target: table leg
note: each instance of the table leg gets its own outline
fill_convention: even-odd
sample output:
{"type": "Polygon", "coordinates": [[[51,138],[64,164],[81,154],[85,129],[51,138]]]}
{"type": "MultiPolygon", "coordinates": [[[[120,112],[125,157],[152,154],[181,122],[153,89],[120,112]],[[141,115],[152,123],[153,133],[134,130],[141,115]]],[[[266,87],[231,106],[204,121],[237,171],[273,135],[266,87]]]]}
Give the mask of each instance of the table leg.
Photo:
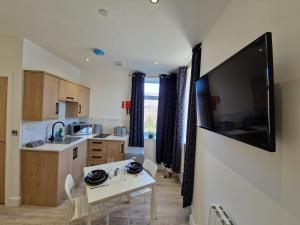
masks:
{"type": "Polygon", "coordinates": [[[91,225],[91,207],[92,206],[88,205],[88,210],[87,221],[87,225],[91,225]]]}
{"type": "Polygon", "coordinates": [[[155,199],[155,184],[152,185],[151,200],[151,204],[150,219],[150,225],[154,225],[155,215],[156,200],[155,199]]]}

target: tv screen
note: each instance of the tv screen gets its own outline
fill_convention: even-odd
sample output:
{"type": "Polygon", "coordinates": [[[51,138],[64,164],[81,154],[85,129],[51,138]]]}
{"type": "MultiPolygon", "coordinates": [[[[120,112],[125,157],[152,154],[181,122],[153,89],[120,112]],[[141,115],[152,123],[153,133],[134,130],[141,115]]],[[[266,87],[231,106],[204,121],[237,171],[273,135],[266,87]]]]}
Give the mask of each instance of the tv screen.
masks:
{"type": "Polygon", "coordinates": [[[272,40],[271,33],[266,33],[253,42],[196,81],[196,95],[197,105],[198,125],[201,127],[237,140],[257,147],[271,152],[275,152],[275,130],[274,107],[274,96],[272,44],[272,40]]]}

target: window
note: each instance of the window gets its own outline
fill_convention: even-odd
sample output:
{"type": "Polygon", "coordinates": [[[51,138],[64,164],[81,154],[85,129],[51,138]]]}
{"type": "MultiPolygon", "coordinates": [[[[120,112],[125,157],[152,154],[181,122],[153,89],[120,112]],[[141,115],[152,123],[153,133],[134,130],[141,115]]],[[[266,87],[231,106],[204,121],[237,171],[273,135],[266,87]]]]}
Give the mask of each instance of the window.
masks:
{"type": "Polygon", "coordinates": [[[145,97],[144,106],[144,135],[145,139],[155,139],[156,137],[156,132],[157,114],[158,106],[159,86],[159,79],[157,78],[146,78],[145,83],[145,88],[144,93],[145,97]]]}

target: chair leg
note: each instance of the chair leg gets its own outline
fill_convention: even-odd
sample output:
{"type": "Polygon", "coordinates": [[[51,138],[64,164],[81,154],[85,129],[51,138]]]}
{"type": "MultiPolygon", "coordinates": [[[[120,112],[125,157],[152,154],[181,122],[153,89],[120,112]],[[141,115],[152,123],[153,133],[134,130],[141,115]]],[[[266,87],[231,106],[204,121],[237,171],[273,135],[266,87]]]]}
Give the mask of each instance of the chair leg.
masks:
{"type": "Polygon", "coordinates": [[[68,213],[66,220],[66,225],[69,225],[70,224],[71,216],[71,210],[72,206],[69,206],[68,213]]]}
{"type": "Polygon", "coordinates": [[[121,206],[122,196],[120,196],[119,199],[119,209],[121,206]]]}
{"type": "Polygon", "coordinates": [[[156,221],[157,219],[157,205],[155,201],[155,216],[154,217],[156,221]]]}
{"type": "Polygon", "coordinates": [[[131,202],[129,199],[129,203],[128,206],[129,204],[128,211],[128,225],[130,225],[131,219],[131,202]]]}
{"type": "Polygon", "coordinates": [[[87,225],[91,225],[91,215],[88,215],[87,218],[87,225]]]}
{"type": "Polygon", "coordinates": [[[106,204],[105,203],[106,215],[106,225],[109,225],[109,210],[106,204]]]}
{"type": "Polygon", "coordinates": [[[155,220],[157,220],[157,202],[156,193],[154,197],[155,205],[155,220]]]}

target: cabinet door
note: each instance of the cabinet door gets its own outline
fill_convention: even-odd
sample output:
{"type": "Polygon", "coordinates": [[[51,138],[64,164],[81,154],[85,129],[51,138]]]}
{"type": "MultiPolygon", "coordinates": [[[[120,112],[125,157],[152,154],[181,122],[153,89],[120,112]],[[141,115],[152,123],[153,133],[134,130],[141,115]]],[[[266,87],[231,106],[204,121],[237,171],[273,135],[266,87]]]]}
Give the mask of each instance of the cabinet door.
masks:
{"type": "Polygon", "coordinates": [[[115,161],[120,161],[124,160],[125,156],[124,155],[124,142],[118,141],[107,141],[106,148],[107,160],[112,159],[115,161]]]}
{"type": "Polygon", "coordinates": [[[46,119],[58,119],[58,85],[59,79],[54,76],[45,73],[41,71],[24,71],[23,110],[23,119],[30,121],[40,121],[46,119]]]}
{"type": "Polygon", "coordinates": [[[84,142],[72,147],[72,152],[73,152],[72,156],[73,162],[73,171],[72,175],[77,186],[78,185],[83,181],[83,175],[84,177],[83,170],[86,165],[86,160],[87,155],[86,142],[84,142]]]}
{"type": "Polygon", "coordinates": [[[62,80],[60,80],[59,83],[59,99],[63,101],[79,102],[78,101],[78,85],[74,83],[68,81],[62,80]]]}
{"type": "Polygon", "coordinates": [[[58,202],[62,203],[65,199],[66,198],[65,189],[65,182],[67,175],[71,174],[73,177],[73,160],[72,155],[73,157],[72,149],[70,148],[63,151],[59,152],[59,156],[58,173],[58,193],[57,191],[58,198],[58,202]]]}
{"type": "Polygon", "coordinates": [[[57,119],[58,117],[59,104],[58,101],[58,95],[59,79],[53,76],[46,74],[44,76],[43,87],[44,85],[43,94],[43,119],[57,119]]]}
{"type": "Polygon", "coordinates": [[[86,87],[80,86],[79,87],[79,100],[78,98],[79,103],[78,108],[79,106],[78,113],[79,117],[88,117],[89,115],[89,111],[90,93],[90,89],[86,87]]]}

